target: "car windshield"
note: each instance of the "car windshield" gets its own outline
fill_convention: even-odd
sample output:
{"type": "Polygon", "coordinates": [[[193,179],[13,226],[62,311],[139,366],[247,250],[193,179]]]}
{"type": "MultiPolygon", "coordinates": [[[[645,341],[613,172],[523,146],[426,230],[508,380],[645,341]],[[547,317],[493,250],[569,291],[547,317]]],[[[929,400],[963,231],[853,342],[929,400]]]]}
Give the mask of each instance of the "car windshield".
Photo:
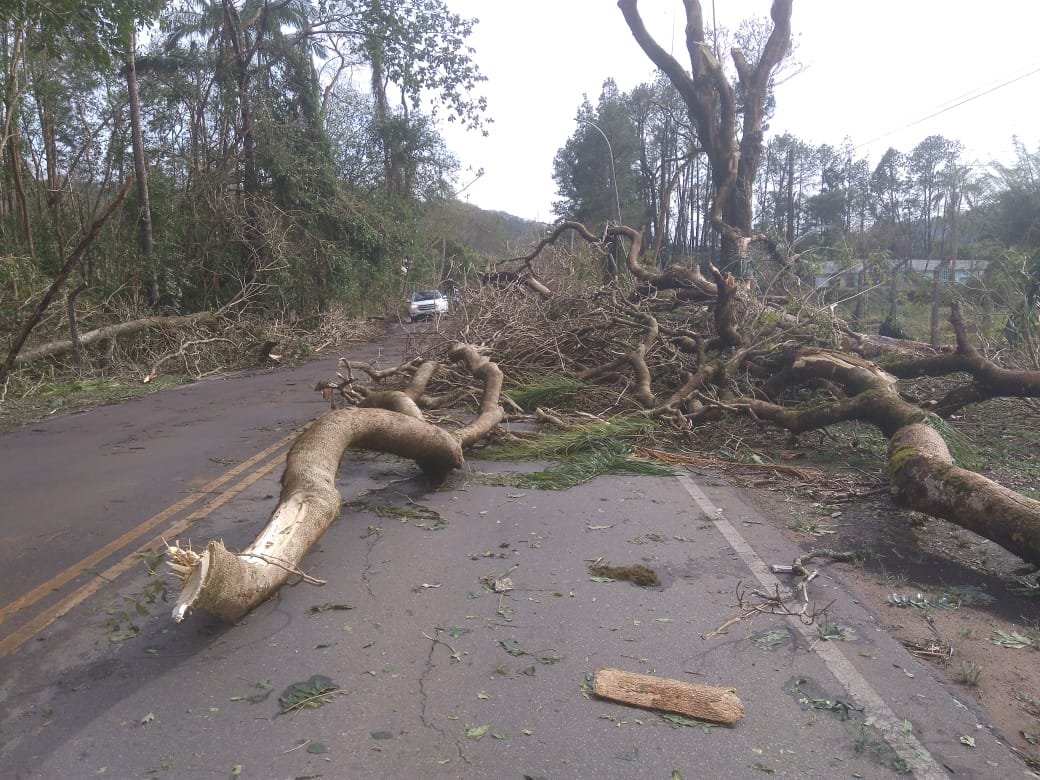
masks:
{"type": "Polygon", "coordinates": [[[422,301],[435,299],[440,297],[441,294],[435,290],[424,290],[415,292],[412,296],[412,301],[422,301]]]}

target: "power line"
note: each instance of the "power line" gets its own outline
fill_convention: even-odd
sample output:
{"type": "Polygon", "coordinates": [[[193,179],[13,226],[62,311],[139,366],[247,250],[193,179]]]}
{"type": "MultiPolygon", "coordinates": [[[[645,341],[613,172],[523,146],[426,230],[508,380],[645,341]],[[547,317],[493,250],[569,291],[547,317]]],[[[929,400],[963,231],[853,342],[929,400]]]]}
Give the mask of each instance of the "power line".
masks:
{"type": "Polygon", "coordinates": [[[942,104],[930,113],[926,115],[880,135],[866,142],[856,145],[853,149],[859,149],[901,131],[919,124],[963,105],[1040,72],[1040,64],[1031,70],[997,84],[988,88],[980,87],[963,94],[942,104]]]}

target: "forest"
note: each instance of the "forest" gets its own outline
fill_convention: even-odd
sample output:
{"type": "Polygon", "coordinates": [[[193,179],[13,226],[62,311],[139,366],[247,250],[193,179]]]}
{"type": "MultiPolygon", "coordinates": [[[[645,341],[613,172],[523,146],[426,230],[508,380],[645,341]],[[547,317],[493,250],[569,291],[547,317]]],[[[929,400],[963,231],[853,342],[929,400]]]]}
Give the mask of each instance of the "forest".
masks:
{"type": "MultiPolygon", "coordinates": [[[[42,317],[51,338],[138,317],[228,310],[236,316],[309,324],[329,310],[360,317],[393,311],[407,289],[473,274],[538,236],[538,226],[472,209],[454,198],[462,171],[437,130],[444,119],[487,133],[489,119],[477,54],[465,45],[474,22],[452,14],[444,4],[370,0],[317,3],[195,2],[5,4],[0,196],[0,326],[14,334],[32,317],[34,306],[70,263],[54,312],[42,317]],[[106,226],[79,248],[105,206],[112,206],[106,226]]],[[[926,138],[910,151],[890,149],[876,165],[857,155],[849,140],[815,148],[791,136],[765,137],[745,159],[754,175],[743,221],[794,257],[792,272],[820,291],[820,304],[848,301],[852,321],[938,343],[936,308],[950,298],[952,282],[1028,352],[1034,340],[1039,151],[1014,138],[1017,161],[981,169],[964,163],[954,133],[926,138]],[[906,323],[909,301],[932,301],[931,326],[906,323]]],[[[599,231],[609,222],[637,228],[659,268],[698,261],[726,268],[732,251],[711,224],[715,166],[675,84],[660,68],[655,80],[622,94],[607,75],[596,106],[586,99],[555,160],[556,214],[599,231]]],[[[737,31],[716,31],[715,49],[736,47],[757,58],[768,40],[769,21],[748,19],[737,31]]],[[[788,52],[770,73],[770,84],[797,71],[797,52],[788,52]]],[[[766,84],[762,112],[766,128],[772,97],[766,84]]],[[[748,257],[738,276],[757,272],[748,257]]]]}

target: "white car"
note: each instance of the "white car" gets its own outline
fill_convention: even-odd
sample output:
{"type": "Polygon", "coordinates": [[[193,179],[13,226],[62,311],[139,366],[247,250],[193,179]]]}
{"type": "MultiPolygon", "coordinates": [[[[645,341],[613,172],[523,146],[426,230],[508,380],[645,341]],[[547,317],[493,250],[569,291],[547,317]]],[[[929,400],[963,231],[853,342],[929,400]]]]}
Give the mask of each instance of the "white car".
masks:
{"type": "Polygon", "coordinates": [[[412,295],[407,306],[408,316],[411,321],[415,321],[439,315],[448,313],[449,307],[447,298],[438,290],[427,289],[415,291],[412,295]]]}

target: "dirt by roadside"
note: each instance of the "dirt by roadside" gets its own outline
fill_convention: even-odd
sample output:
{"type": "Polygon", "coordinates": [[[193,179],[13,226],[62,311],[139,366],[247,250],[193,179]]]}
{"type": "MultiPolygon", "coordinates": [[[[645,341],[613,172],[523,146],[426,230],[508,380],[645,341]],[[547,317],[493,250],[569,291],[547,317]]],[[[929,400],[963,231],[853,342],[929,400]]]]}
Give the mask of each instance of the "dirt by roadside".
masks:
{"type": "MultiPolygon", "coordinates": [[[[831,563],[819,558],[813,566],[837,571],[896,638],[916,656],[927,661],[960,701],[975,700],[987,711],[1008,742],[1034,770],[1040,770],[1040,592],[1035,571],[994,543],[950,523],[893,506],[884,480],[882,443],[867,432],[851,429],[838,436],[818,435],[803,448],[790,448],[777,441],[781,461],[807,471],[808,482],[795,474],[770,473],[767,469],[725,468],[726,477],[745,486],[751,499],[783,534],[806,550],[866,551],[862,563],[831,563]]],[[[1008,486],[1024,488],[1036,458],[1023,453],[1017,461],[991,461],[984,473],[1008,486]]],[[[993,407],[978,413],[964,429],[974,437],[992,435],[991,427],[1011,410],[1007,404],[993,401],[993,407]]],[[[997,436],[1007,448],[1030,444],[1036,434],[1029,425],[997,436]]]]}

